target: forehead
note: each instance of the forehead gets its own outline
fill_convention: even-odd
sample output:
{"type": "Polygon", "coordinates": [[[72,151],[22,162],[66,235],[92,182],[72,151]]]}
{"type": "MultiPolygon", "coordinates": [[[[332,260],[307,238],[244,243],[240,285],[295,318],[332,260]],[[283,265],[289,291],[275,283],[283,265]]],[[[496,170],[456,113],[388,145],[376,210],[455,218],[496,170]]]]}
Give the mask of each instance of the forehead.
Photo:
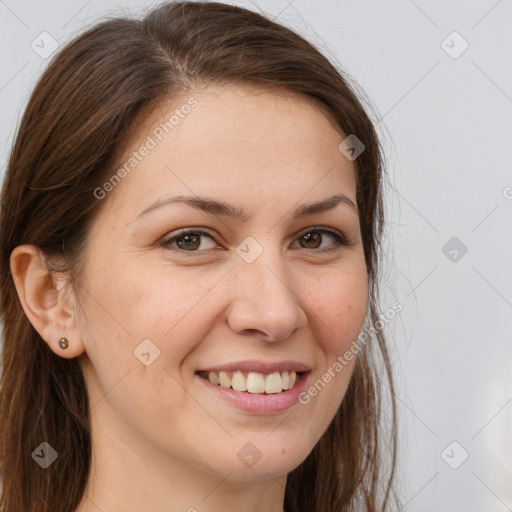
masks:
{"type": "Polygon", "coordinates": [[[209,85],[186,92],[173,99],[162,99],[152,106],[149,112],[137,121],[131,132],[130,142],[135,143],[151,133],[161,142],[164,137],[168,143],[179,138],[183,140],[200,135],[210,141],[224,142],[231,138],[242,141],[252,135],[258,135],[262,141],[268,138],[275,139],[277,134],[281,142],[288,136],[305,136],[316,139],[317,143],[324,141],[327,145],[330,141],[325,139],[328,131],[335,139],[343,135],[328,107],[314,98],[280,87],[272,87],[265,89],[252,85],[209,85]],[[165,130],[165,123],[170,130],[165,130]]]}
{"type": "Polygon", "coordinates": [[[202,89],[188,92],[171,101],[162,101],[138,122],[128,144],[119,159],[118,168],[125,166],[122,182],[110,193],[111,199],[120,205],[128,200],[138,207],[166,193],[204,194],[209,196],[228,193],[232,198],[251,195],[251,190],[262,198],[277,198],[286,194],[296,202],[311,188],[331,189],[339,185],[345,192],[354,190],[356,166],[342,155],[338,147],[344,136],[335,124],[327,108],[297,93],[280,90],[264,90],[249,86],[209,86],[202,89]]]}

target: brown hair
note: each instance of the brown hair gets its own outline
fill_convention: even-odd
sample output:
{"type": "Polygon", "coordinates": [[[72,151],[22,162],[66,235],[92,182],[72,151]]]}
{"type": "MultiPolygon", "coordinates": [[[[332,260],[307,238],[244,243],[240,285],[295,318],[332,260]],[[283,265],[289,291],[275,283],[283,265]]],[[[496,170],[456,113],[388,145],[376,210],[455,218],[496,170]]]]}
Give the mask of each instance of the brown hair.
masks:
{"type": "MultiPolygon", "coordinates": [[[[312,45],[291,30],[249,10],[220,3],[178,2],[160,5],[141,20],[120,17],[101,22],[69,43],[54,57],[34,89],[18,129],[3,184],[0,235],[1,312],[4,338],[0,392],[0,472],[2,479],[1,512],[73,512],[83,498],[91,463],[91,438],[88,397],[78,358],[64,359],[53,353],[25,316],[16,291],[10,267],[10,254],[17,245],[34,244],[48,260],[57,258],[63,265],[49,269],[70,273],[75,294],[87,231],[102,204],[92,192],[111,175],[128,131],[155,102],[184,93],[194,84],[251,84],[264,88],[279,87],[300,93],[324,106],[345,134],[355,134],[366,146],[357,160],[357,201],[370,289],[369,320],[373,326],[377,321],[379,248],[384,226],[382,192],[383,154],[376,132],[356,93],[357,86],[312,45]],[[32,451],[45,440],[59,453],[57,461],[42,471],[32,458],[32,451]]],[[[396,464],[397,432],[393,379],[386,342],[381,329],[374,329],[375,336],[358,354],[351,382],[334,420],[307,458],[287,476],[285,507],[288,512],[387,511],[396,498],[393,482],[396,464]],[[389,441],[381,441],[381,386],[372,350],[379,348],[390,390],[391,431],[389,441]],[[386,462],[390,472],[380,493],[385,475],[386,462]]]]}

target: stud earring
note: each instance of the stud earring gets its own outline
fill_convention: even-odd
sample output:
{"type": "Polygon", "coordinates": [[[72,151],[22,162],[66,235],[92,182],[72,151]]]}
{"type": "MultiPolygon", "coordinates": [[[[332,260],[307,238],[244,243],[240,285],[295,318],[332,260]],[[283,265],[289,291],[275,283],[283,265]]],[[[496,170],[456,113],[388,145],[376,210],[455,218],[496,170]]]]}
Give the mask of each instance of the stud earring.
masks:
{"type": "Polygon", "coordinates": [[[62,337],[59,341],[59,345],[61,349],[67,349],[69,345],[68,339],[66,337],[62,337]]]}

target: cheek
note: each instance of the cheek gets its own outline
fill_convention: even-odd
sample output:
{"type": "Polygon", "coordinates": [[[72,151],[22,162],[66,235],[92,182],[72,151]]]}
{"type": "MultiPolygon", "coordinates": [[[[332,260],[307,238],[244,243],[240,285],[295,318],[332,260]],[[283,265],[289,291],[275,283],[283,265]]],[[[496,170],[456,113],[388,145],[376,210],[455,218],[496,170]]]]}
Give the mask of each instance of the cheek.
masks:
{"type": "Polygon", "coordinates": [[[145,268],[132,271],[128,286],[126,286],[126,277],[119,276],[125,283],[119,292],[122,298],[119,304],[133,335],[142,340],[149,337],[161,351],[160,363],[170,367],[176,367],[210,332],[216,320],[218,303],[216,299],[220,286],[216,287],[226,270],[199,272],[197,268],[183,269],[178,270],[157,266],[149,271],[145,268]]]}
{"type": "Polygon", "coordinates": [[[193,286],[176,272],[171,279],[163,273],[111,262],[103,266],[110,271],[102,273],[100,265],[95,267],[96,271],[89,274],[84,286],[89,292],[83,301],[86,312],[87,333],[85,341],[87,354],[92,364],[89,375],[93,403],[100,402],[102,407],[110,406],[121,413],[126,421],[145,429],[143,418],[148,415],[157,421],[168,408],[183,407],[184,400],[178,366],[191,349],[200,327],[194,320],[194,314],[202,296],[208,291],[208,284],[199,285],[196,279],[193,286]]]}
{"type": "Polygon", "coordinates": [[[184,325],[193,328],[198,318],[197,313],[208,307],[208,300],[216,284],[222,276],[223,272],[213,271],[206,273],[199,273],[168,269],[158,276],[150,275],[134,284],[134,289],[138,289],[139,304],[143,307],[144,314],[149,322],[157,322],[148,324],[148,328],[161,334],[166,335],[176,329],[182,329],[184,325]]]}
{"type": "Polygon", "coordinates": [[[325,340],[325,346],[330,352],[339,351],[357,337],[363,325],[368,305],[368,284],[366,272],[344,270],[330,275],[325,279],[320,279],[313,290],[308,295],[307,303],[319,322],[319,327],[326,334],[318,338],[325,340]]]}
{"type": "Polygon", "coordinates": [[[98,269],[89,278],[89,287],[94,290],[92,306],[96,314],[95,302],[102,306],[104,316],[114,317],[118,328],[122,326],[134,336],[152,335],[161,338],[171,334],[174,329],[181,328],[183,322],[189,322],[189,327],[195,325],[192,320],[201,300],[214,286],[218,278],[215,272],[198,276],[191,268],[189,272],[172,268],[163,264],[149,265],[138,258],[131,258],[125,261],[102,261],[102,267],[94,267],[98,269]]]}
{"type": "Polygon", "coordinates": [[[357,356],[351,350],[351,346],[355,342],[363,326],[368,304],[368,284],[367,275],[364,270],[340,269],[317,281],[308,295],[309,307],[312,313],[313,330],[314,338],[320,352],[315,374],[299,398],[310,425],[310,444],[314,446],[328,427],[342,403],[351,379],[357,356]]]}

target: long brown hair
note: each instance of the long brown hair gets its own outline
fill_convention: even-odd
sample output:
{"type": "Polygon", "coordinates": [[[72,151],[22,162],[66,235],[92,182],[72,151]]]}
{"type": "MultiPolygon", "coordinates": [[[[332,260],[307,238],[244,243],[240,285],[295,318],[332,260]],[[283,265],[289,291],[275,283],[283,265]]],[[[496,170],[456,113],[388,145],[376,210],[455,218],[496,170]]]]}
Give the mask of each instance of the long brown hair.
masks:
{"type": "MultiPolygon", "coordinates": [[[[312,45],[291,30],[252,11],[220,3],[178,2],[159,5],[142,20],[120,17],[101,22],[70,42],[54,57],[34,89],[18,129],[3,184],[0,229],[1,313],[4,339],[0,393],[0,473],[2,477],[1,512],[74,512],[83,497],[91,465],[91,438],[88,396],[78,359],[64,359],[53,353],[25,316],[16,291],[10,267],[10,254],[17,245],[34,244],[49,258],[57,257],[61,264],[57,271],[68,272],[75,280],[80,274],[85,237],[102,203],[92,192],[109,178],[130,128],[157,101],[184,93],[194,84],[252,84],[263,88],[278,87],[301,93],[325,107],[344,134],[355,134],[366,147],[357,159],[357,202],[370,288],[369,321],[374,326],[378,319],[378,264],[384,224],[382,190],[384,156],[376,131],[365,110],[356,84],[312,45]],[[45,440],[60,454],[56,462],[43,471],[32,461],[32,452],[45,440]]],[[[288,474],[284,505],[288,512],[388,511],[398,501],[394,486],[397,444],[396,410],[392,371],[383,330],[374,328],[374,336],[360,351],[346,395],[332,423],[304,462],[288,474]],[[374,355],[381,354],[390,393],[391,436],[383,442],[381,384],[374,355]]],[[[80,294],[72,279],[74,293],[80,294]]]]}

